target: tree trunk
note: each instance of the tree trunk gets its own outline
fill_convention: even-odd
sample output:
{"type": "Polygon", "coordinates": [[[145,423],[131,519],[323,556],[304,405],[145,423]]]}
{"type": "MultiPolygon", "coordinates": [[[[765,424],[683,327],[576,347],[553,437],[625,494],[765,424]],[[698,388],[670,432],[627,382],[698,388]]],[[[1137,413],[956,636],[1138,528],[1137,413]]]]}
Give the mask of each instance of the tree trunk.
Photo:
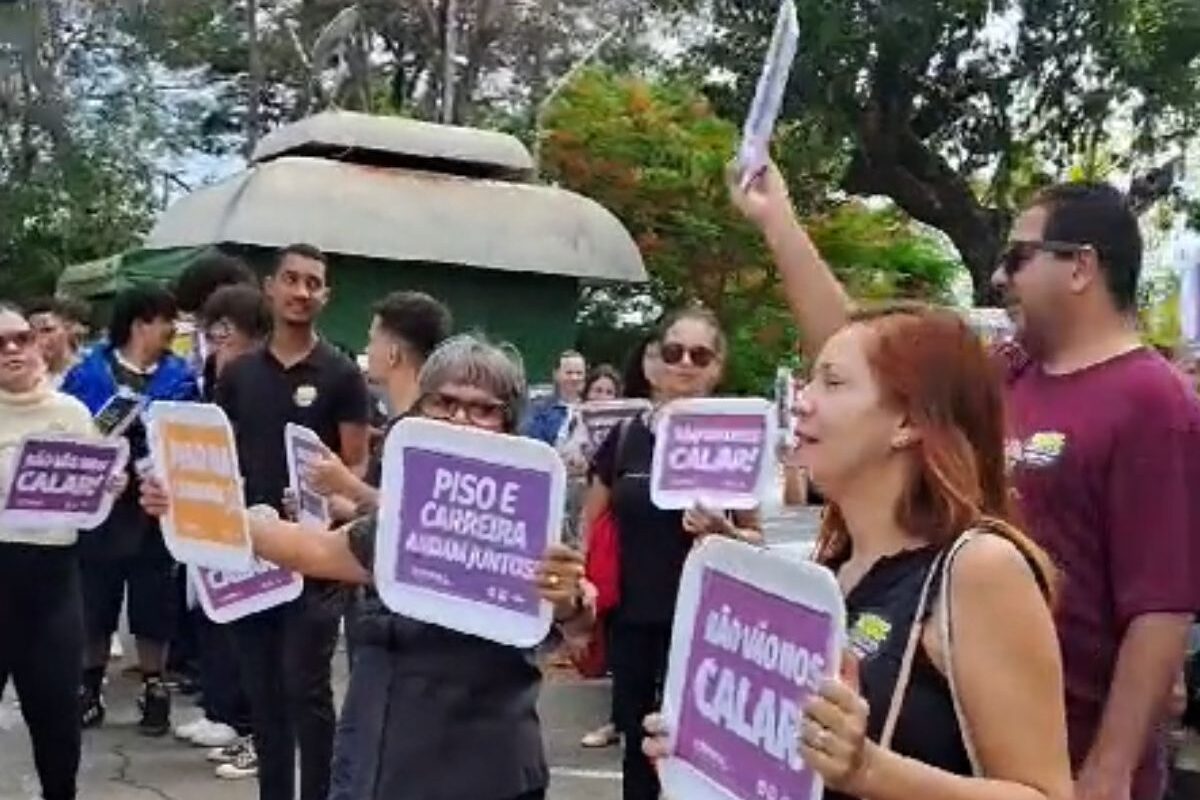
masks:
{"type": "Polygon", "coordinates": [[[445,0],[444,10],[442,64],[443,71],[442,82],[441,121],[445,124],[452,124],[455,120],[456,61],[457,56],[458,24],[457,0],[445,0]]]}
{"type": "Polygon", "coordinates": [[[261,56],[257,22],[258,0],[247,0],[246,5],[247,19],[246,28],[248,48],[248,67],[249,79],[247,107],[245,156],[249,159],[256,148],[260,129],[260,105],[263,80],[261,56]]]}
{"type": "Polygon", "coordinates": [[[858,146],[843,182],[845,190],[858,194],[887,196],[913,218],[944,232],[955,245],[972,280],[974,300],[977,305],[996,305],[1000,299],[991,284],[991,277],[998,259],[1011,218],[1011,213],[982,206],[965,179],[956,173],[945,160],[931,150],[906,127],[884,121],[884,115],[867,111],[859,123],[858,146]]]}

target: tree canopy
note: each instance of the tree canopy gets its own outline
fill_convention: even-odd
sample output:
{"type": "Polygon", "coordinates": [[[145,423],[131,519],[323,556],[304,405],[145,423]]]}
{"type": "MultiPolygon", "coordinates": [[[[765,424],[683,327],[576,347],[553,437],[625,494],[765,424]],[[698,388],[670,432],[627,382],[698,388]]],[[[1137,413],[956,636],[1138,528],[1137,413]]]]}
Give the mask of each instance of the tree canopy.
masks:
{"type": "Polygon", "coordinates": [[[20,298],[50,290],[59,270],[66,264],[106,256],[133,245],[151,221],[156,110],[147,106],[143,72],[129,68],[129,42],[115,33],[112,23],[114,4],[106,2],[87,4],[27,0],[0,8],[0,49],[0,296],[20,298]]]}
{"type": "MultiPolygon", "coordinates": [[[[650,274],[649,290],[634,288],[622,295],[606,288],[591,293],[583,314],[607,328],[620,323],[620,310],[629,308],[629,293],[646,292],[648,308],[671,308],[696,299],[713,308],[727,327],[735,354],[730,382],[734,389],[763,392],[769,385],[777,365],[791,353],[796,335],[781,298],[774,269],[758,233],[745,223],[729,202],[724,173],[738,136],[737,126],[718,116],[704,96],[681,80],[648,81],[597,70],[583,74],[558,98],[547,116],[543,160],[547,177],[595,199],[614,212],[636,238],[650,274]]],[[[893,208],[872,209],[857,201],[830,204],[820,190],[823,174],[797,160],[790,179],[814,236],[839,275],[857,296],[882,299],[902,297],[945,300],[959,265],[934,239],[915,230],[907,217],[893,208]]],[[[808,135],[802,126],[781,130],[780,149],[808,135]]]]}
{"type": "MultiPolygon", "coordinates": [[[[1140,175],[1133,187],[1140,205],[1170,189],[1176,145],[1195,133],[1200,116],[1200,5],[1188,0],[843,0],[796,0],[802,38],[785,105],[786,119],[807,119],[845,151],[848,163],[840,183],[849,193],[888,196],[911,216],[948,234],[972,274],[978,300],[988,300],[987,278],[1016,207],[1040,184],[1064,175],[1069,166],[1108,144],[1122,170],[1140,175]]],[[[778,6],[777,0],[740,0],[736,4],[695,0],[659,0],[669,10],[707,16],[714,32],[692,52],[691,68],[710,82],[723,114],[747,108],[778,6]]]]}

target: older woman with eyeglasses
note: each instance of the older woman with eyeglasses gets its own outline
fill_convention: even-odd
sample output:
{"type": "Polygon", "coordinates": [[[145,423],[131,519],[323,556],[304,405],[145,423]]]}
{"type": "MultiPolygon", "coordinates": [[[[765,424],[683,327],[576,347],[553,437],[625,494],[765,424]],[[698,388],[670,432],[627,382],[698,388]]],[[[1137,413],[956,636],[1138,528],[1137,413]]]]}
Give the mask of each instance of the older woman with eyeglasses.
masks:
{"type": "MultiPolygon", "coordinates": [[[[533,652],[503,646],[393,614],[374,593],[360,604],[360,614],[380,624],[362,625],[338,736],[353,740],[338,742],[338,750],[355,756],[338,767],[348,772],[334,782],[342,793],[330,800],[424,800],[462,798],[477,800],[536,800],[544,798],[549,779],[536,706],[542,678],[533,652]]],[[[448,339],[427,360],[419,375],[420,398],[413,409],[414,415],[497,433],[514,433],[525,391],[524,371],[513,354],[470,335],[448,339]]],[[[334,532],[321,532],[266,518],[255,518],[250,527],[256,552],[260,557],[310,576],[364,585],[372,582],[377,519],[372,515],[334,532]]],[[[568,548],[551,547],[541,562],[537,580],[542,597],[554,604],[556,621],[590,626],[581,588],[582,557],[568,548]]],[[[165,500],[160,488],[150,482],[143,488],[143,502],[152,513],[165,513],[165,500]]]]}

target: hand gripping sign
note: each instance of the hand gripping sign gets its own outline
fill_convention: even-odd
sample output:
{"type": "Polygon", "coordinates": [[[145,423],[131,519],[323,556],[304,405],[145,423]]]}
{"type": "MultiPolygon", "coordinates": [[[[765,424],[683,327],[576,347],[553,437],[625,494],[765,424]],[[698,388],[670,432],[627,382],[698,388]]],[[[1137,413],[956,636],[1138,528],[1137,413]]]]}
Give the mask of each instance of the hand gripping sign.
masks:
{"type": "Polygon", "coordinates": [[[0,524],[22,530],[42,530],[58,528],[90,529],[99,525],[107,518],[115,498],[109,488],[112,478],[123,470],[128,457],[128,442],[123,439],[98,441],[50,435],[26,436],[20,443],[13,461],[12,475],[0,511],[0,524]]]}
{"type": "Polygon", "coordinates": [[[565,470],[557,453],[545,443],[419,419],[407,419],[395,425],[385,441],[374,581],[381,597],[390,609],[406,616],[511,646],[531,647],[541,642],[549,631],[553,609],[537,595],[535,571],[547,546],[560,540],[565,494],[565,470]]]}
{"type": "Polygon", "coordinates": [[[762,548],[709,536],[691,553],[684,567],[673,629],[663,709],[671,733],[671,755],[659,766],[665,796],[706,800],[816,800],[823,794],[820,778],[804,764],[799,751],[800,716],[804,703],[838,667],[844,633],[845,610],[840,590],[832,574],[820,566],[779,557],[762,548]]]}
{"type": "MultiPolygon", "coordinates": [[[[304,579],[300,574],[282,568],[255,556],[252,568],[248,570],[213,570],[202,567],[189,566],[189,588],[193,590],[206,616],[216,624],[225,624],[242,618],[295,600],[303,593],[304,579]]],[[[269,518],[279,520],[278,512],[267,506],[256,506],[247,510],[248,515],[261,514],[269,518]]]]}
{"type": "Polygon", "coordinates": [[[325,457],[326,449],[318,436],[311,429],[289,422],[285,428],[285,446],[290,486],[296,497],[298,522],[324,528],[328,528],[331,521],[327,499],[312,488],[306,477],[307,469],[315,462],[325,457]]]}
{"type": "Polygon", "coordinates": [[[663,408],[656,425],[656,441],[651,473],[651,496],[655,505],[663,509],[687,509],[699,504],[711,509],[744,510],[755,508],[771,491],[776,476],[775,459],[777,428],[775,408],[769,401],[750,398],[706,398],[676,401],[663,408]]]}
{"type": "Polygon", "coordinates": [[[153,470],[169,497],[169,511],[162,521],[164,541],[173,557],[180,562],[222,570],[248,570],[254,565],[233,431],[224,412],[215,405],[161,401],[150,406],[148,433],[153,470]]]}
{"type": "Polygon", "coordinates": [[[783,0],[780,6],[773,34],[749,113],[744,123],[743,136],[738,155],[738,177],[744,189],[760,174],[767,163],[770,140],[778,117],[793,61],[797,51],[799,31],[796,11],[793,0],[783,0]]]}

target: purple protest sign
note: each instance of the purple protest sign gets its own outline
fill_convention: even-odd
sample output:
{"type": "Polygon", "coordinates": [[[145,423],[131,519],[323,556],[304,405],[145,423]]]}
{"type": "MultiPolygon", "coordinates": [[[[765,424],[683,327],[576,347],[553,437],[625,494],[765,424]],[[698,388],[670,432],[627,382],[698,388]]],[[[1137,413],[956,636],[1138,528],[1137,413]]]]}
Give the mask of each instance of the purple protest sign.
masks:
{"type": "Polygon", "coordinates": [[[772,475],[776,425],[772,405],[762,400],[711,400],[679,401],[667,407],[657,425],[656,446],[652,464],[652,500],[661,508],[687,508],[697,504],[726,509],[754,507],[772,475]]]}
{"type": "Polygon", "coordinates": [[[548,545],[559,541],[565,480],[562,462],[553,449],[543,443],[422,420],[406,420],[393,428],[385,445],[381,510],[375,576],[382,600],[397,613],[503,643],[526,647],[538,643],[549,628],[549,608],[537,593],[534,574],[548,545]]]}
{"type": "Polygon", "coordinates": [[[30,436],[22,441],[13,460],[13,468],[0,516],[4,524],[23,529],[76,528],[88,529],[97,526],[107,518],[114,498],[109,486],[112,479],[124,466],[128,455],[128,443],[123,439],[99,441],[50,436],[30,436]]]}
{"type": "Polygon", "coordinates": [[[819,779],[804,763],[797,745],[802,705],[830,674],[839,651],[844,612],[836,581],[823,568],[787,560],[741,543],[706,540],[688,559],[675,622],[665,704],[672,735],[672,757],[663,765],[666,794],[698,798],[768,798],[772,800],[812,800],[820,791],[819,779]]]}
{"type": "Polygon", "coordinates": [[[791,800],[809,797],[813,776],[801,760],[797,746],[800,705],[828,673],[824,655],[831,632],[829,616],[803,608],[710,569],[703,577],[698,625],[687,670],[689,679],[676,740],[676,754],[740,797],[766,797],[791,800]]]}
{"type": "Polygon", "coordinates": [[[533,575],[547,545],[546,532],[551,479],[547,473],[410,448],[404,455],[405,482],[399,520],[403,539],[395,569],[395,580],[469,600],[490,603],[536,616],[539,604],[533,575]]]}
{"type": "Polygon", "coordinates": [[[647,401],[638,399],[624,399],[626,400],[603,401],[587,403],[580,407],[579,414],[586,436],[585,454],[589,456],[599,449],[615,427],[650,410],[652,405],[647,401]]]}
{"type": "Polygon", "coordinates": [[[255,559],[254,569],[247,571],[215,570],[199,567],[191,567],[190,572],[201,606],[212,621],[222,624],[289,602],[300,596],[303,588],[303,577],[261,559],[255,559]]]}
{"type": "Polygon", "coordinates": [[[311,466],[326,457],[326,449],[317,435],[309,429],[293,423],[288,423],[285,427],[285,449],[289,472],[289,484],[296,497],[297,509],[297,521],[326,528],[330,522],[328,503],[325,497],[314,490],[307,478],[308,471],[311,466]]]}

